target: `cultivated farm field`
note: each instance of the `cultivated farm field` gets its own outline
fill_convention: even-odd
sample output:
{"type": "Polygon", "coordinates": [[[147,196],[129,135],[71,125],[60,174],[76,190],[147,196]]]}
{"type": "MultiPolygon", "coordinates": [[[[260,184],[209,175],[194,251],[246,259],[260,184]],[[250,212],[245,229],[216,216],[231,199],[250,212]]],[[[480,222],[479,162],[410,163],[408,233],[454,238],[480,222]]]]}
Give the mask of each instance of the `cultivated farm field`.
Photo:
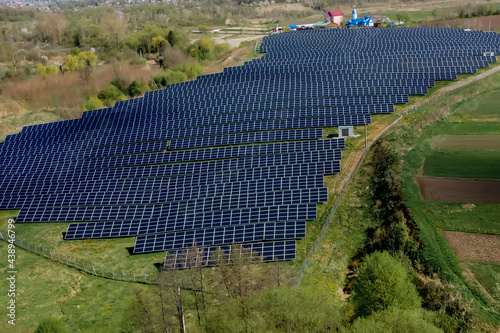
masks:
{"type": "Polygon", "coordinates": [[[429,260],[446,275],[454,276],[475,295],[483,295],[477,307],[488,307],[491,301],[498,300],[498,289],[500,257],[496,253],[500,231],[500,167],[500,143],[500,121],[498,109],[498,89],[500,85],[500,75],[496,74],[474,87],[464,88],[425,109],[416,118],[432,114],[434,108],[445,107],[447,111],[444,117],[423,126],[419,133],[411,133],[403,128],[389,137],[397,147],[404,169],[402,179],[407,205],[412,211],[420,229],[420,234],[429,260]]]}

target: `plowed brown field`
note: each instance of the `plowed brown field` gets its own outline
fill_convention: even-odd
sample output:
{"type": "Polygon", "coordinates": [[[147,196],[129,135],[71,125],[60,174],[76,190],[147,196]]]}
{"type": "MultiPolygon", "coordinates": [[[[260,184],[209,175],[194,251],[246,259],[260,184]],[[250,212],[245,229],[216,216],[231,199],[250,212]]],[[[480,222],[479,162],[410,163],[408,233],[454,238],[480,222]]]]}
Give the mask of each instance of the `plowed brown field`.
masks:
{"type": "Polygon", "coordinates": [[[477,261],[491,263],[500,263],[500,235],[493,235],[448,231],[443,231],[443,234],[453,250],[458,259],[464,260],[477,261]]]}
{"type": "Polygon", "coordinates": [[[500,203],[500,181],[483,181],[469,180],[423,177],[420,176],[415,178],[420,190],[423,200],[440,201],[460,202],[479,203],[500,203]]]}

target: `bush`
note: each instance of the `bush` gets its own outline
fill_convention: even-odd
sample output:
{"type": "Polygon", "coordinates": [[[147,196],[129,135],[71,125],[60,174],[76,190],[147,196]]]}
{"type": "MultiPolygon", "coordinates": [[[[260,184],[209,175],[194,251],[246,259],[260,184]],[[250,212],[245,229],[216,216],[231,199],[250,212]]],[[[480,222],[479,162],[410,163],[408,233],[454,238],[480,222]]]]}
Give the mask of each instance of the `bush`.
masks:
{"type": "Polygon", "coordinates": [[[375,252],[365,258],[359,269],[357,283],[354,288],[353,302],[355,307],[357,316],[366,316],[371,314],[372,312],[381,311],[393,306],[403,309],[414,309],[420,307],[420,300],[415,285],[411,282],[405,267],[397,258],[393,257],[387,252],[375,252]]]}
{"type": "Polygon", "coordinates": [[[178,65],[181,64],[188,59],[194,60],[196,59],[189,58],[189,56],[183,53],[181,49],[175,48],[167,48],[162,52],[163,66],[165,68],[172,69],[178,65]]]}
{"type": "Polygon", "coordinates": [[[68,331],[65,324],[63,322],[56,318],[50,317],[46,317],[48,318],[43,319],[38,326],[34,331],[34,333],[67,333],[68,331]]]}
{"type": "Polygon", "coordinates": [[[159,86],[164,87],[170,84],[187,81],[188,77],[184,72],[176,70],[173,71],[169,70],[165,70],[163,71],[162,71],[157,75],[153,78],[154,82],[159,86]]]}
{"type": "Polygon", "coordinates": [[[425,320],[424,312],[420,309],[408,310],[404,310],[393,307],[387,310],[375,313],[366,318],[358,318],[351,326],[349,331],[355,333],[362,333],[366,332],[373,333],[390,333],[394,332],[417,333],[425,332],[428,333],[436,333],[443,332],[431,323],[425,320]]]}
{"type": "Polygon", "coordinates": [[[191,79],[203,74],[203,67],[198,63],[184,63],[184,64],[176,66],[174,70],[177,71],[181,71],[185,73],[189,79],[191,79]]]}
{"type": "Polygon", "coordinates": [[[210,27],[209,27],[205,25],[199,25],[198,28],[199,31],[203,33],[208,33],[206,32],[210,31],[210,27]]]}
{"type": "Polygon", "coordinates": [[[122,79],[118,77],[116,77],[111,81],[111,85],[112,85],[119,89],[123,94],[127,94],[128,92],[128,88],[126,82],[122,79]]]}
{"type": "Polygon", "coordinates": [[[107,84],[104,88],[99,95],[99,97],[103,102],[104,104],[109,106],[113,104],[114,102],[119,101],[126,100],[126,98],[122,92],[116,86],[112,84],[107,84]]]}
{"type": "Polygon", "coordinates": [[[229,44],[227,43],[224,43],[220,44],[216,44],[215,46],[215,50],[216,54],[219,54],[227,52],[229,49],[229,44]]]}
{"type": "Polygon", "coordinates": [[[135,80],[133,81],[132,81],[128,88],[128,95],[132,97],[139,96],[143,94],[145,92],[149,90],[148,86],[145,83],[135,80]]]}
{"type": "Polygon", "coordinates": [[[104,105],[102,101],[95,95],[89,97],[84,105],[83,110],[86,111],[99,109],[104,108],[104,105]]]}

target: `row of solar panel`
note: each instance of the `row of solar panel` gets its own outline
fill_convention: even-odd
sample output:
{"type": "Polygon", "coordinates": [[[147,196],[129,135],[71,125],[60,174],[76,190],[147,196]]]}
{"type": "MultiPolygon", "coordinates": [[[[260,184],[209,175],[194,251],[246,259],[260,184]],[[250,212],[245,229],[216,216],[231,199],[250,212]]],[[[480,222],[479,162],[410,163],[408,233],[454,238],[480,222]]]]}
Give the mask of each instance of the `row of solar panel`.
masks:
{"type": "Polygon", "coordinates": [[[323,180],[315,177],[300,177],[290,178],[280,181],[276,179],[266,179],[243,182],[213,184],[195,187],[178,187],[144,190],[145,185],[139,185],[118,191],[100,186],[90,186],[72,191],[65,191],[54,194],[42,194],[17,192],[13,195],[2,197],[0,203],[0,209],[19,209],[26,206],[41,206],[47,203],[48,207],[57,204],[67,206],[82,205],[78,202],[92,202],[88,205],[97,205],[99,201],[107,205],[115,203],[121,205],[125,204],[148,203],[145,198],[149,199],[151,203],[168,202],[213,197],[235,196],[247,193],[267,193],[296,190],[303,191],[323,187],[323,180]],[[296,183],[298,178],[302,180],[303,184],[296,183]]]}
{"type": "MultiPolygon", "coordinates": [[[[257,73],[248,77],[240,75],[244,80],[235,83],[234,87],[239,89],[246,88],[250,88],[254,86],[260,86],[301,83],[302,84],[318,84],[330,82],[353,82],[372,80],[414,80],[418,79],[441,80],[446,75],[439,73],[389,72],[355,73],[349,74],[337,74],[335,69],[324,68],[320,71],[314,72],[300,72],[270,77],[259,77],[257,73]]],[[[141,98],[121,102],[113,107],[98,110],[88,111],[82,115],[84,118],[94,116],[105,111],[117,110],[121,110],[123,106],[142,104],[146,102],[174,94],[183,92],[193,94],[199,89],[203,92],[211,92],[221,90],[225,88],[232,88],[229,83],[225,83],[224,80],[233,76],[229,75],[207,78],[210,75],[199,76],[196,81],[187,81],[186,84],[168,86],[163,90],[157,91],[153,91],[141,98]],[[213,86],[207,86],[206,81],[210,81],[213,86]]],[[[26,130],[32,130],[37,127],[30,126],[26,130]]]]}
{"type": "Polygon", "coordinates": [[[41,180],[58,179],[92,179],[99,177],[110,179],[113,178],[136,178],[200,174],[250,168],[258,168],[281,165],[309,163],[313,163],[321,161],[329,161],[340,160],[341,156],[340,149],[329,150],[258,156],[254,156],[234,159],[229,159],[201,162],[186,163],[132,167],[89,170],[58,171],[59,173],[54,175],[47,170],[37,169],[36,175],[27,171],[22,173],[2,174],[0,178],[8,178],[14,175],[21,176],[25,174],[26,178],[41,180]]]}
{"type": "MultiPolygon", "coordinates": [[[[241,104],[227,105],[203,109],[187,109],[182,112],[176,113],[162,113],[158,108],[157,103],[152,102],[146,107],[134,107],[122,112],[122,116],[128,120],[133,119],[138,122],[141,121],[149,121],[158,117],[167,117],[164,119],[183,119],[194,116],[199,117],[208,116],[216,114],[224,114],[248,112],[289,109],[317,107],[338,107],[342,106],[347,107],[358,105],[381,104],[403,104],[408,102],[408,95],[374,95],[372,96],[360,96],[334,97],[307,99],[289,100],[283,100],[267,102],[258,102],[241,104]],[[134,112],[142,115],[135,117],[134,112]],[[155,110],[157,110],[158,115],[155,115],[155,110]]],[[[86,118],[95,123],[100,123],[100,116],[86,118]]]]}
{"type": "MultiPolygon", "coordinates": [[[[227,113],[215,115],[205,116],[201,114],[196,118],[186,118],[175,120],[165,120],[162,114],[156,114],[148,112],[142,112],[146,115],[151,115],[150,117],[138,118],[133,117],[126,118],[113,126],[128,128],[124,125],[120,126],[121,123],[129,123],[132,118],[136,126],[142,125],[146,122],[161,122],[162,127],[174,128],[184,126],[185,128],[193,126],[206,126],[216,124],[278,119],[297,118],[303,118],[368,113],[373,114],[393,112],[395,103],[402,104],[407,98],[402,97],[405,95],[379,95],[375,97],[361,98],[350,98],[336,99],[335,102],[340,103],[372,102],[375,104],[356,104],[341,106],[334,106],[315,108],[273,109],[269,110],[232,113],[227,113]]],[[[8,142],[18,142],[56,136],[92,131],[105,128],[100,127],[100,122],[94,121],[88,126],[81,126],[78,131],[74,126],[70,127],[47,129],[44,131],[35,131],[29,132],[22,136],[17,135],[8,142]]],[[[101,119],[99,116],[86,119],[101,119]]]]}
{"type": "Polygon", "coordinates": [[[340,149],[345,147],[345,142],[343,138],[327,140],[287,142],[283,143],[228,147],[196,150],[178,151],[155,153],[148,151],[148,154],[132,155],[103,158],[86,158],[83,155],[71,154],[72,152],[65,156],[59,154],[55,156],[51,155],[41,156],[24,155],[20,157],[3,161],[0,165],[10,172],[17,172],[32,163],[38,163],[39,165],[56,164],[67,166],[74,165],[80,169],[84,166],[92,164],[96,167],[104,167],[149,164],[158,164],[197,161],[243,157],[258,155],[269,155],[273,154],[298,152],[303,151],[314,151],[330,149],[340,149]]]}
{"type": "MultiPolygon", "coordinates": [[[[457,60],[466,60],[470,61],[481,60],[487,60],[490,62],[496,62],[496,57],[489,55],[472,55],[470,52],[458,54],[455,52],[450,53],[436,52],[431,52],[426,54],[418,53],[395,54],[363,55],[353,57],[349,54],[327,53],[320,57],[316,56],[304,58],[302,57],[286,57],[279,63],[298,63],[321,62],[329,61],[334,64],[341,63],[347,64],[350,63],[374,63],[378,61],[385,62],[414,62],[425,61],[432,58],[435,59],[456,61],[457,60]]],[[[243,64],[242,67],[253,66],[260,64],[265,64],[276,63],[275,59],[264,57],[252,60],[243,64]]],[[[318,53],[305,49],[300,52],[309,52],[313,55],[318,53]]]]}
{"type": "MultiPolygon", "coordinates": [[[[122,224],[128,225],[139,218],[139,227],[144,221],[144,226],[148,231],[143,233],[163,232],[204,228],[222,225],[229,225],[249,223],[257,223],[273,221],[312,220],[316,218],[316,203],[308,204],[269,206],[246,208],[237,208],[229,210],[213,210],[194,207],[185,204],[174,210],[169,210],[174,204],[164,205],[145,205],[70,207],[30,207],[21,209],[17,222],[52,222],[105,221],[115,222],[122,220],[122,224]]],[[[138,235],[136,233],[130,234],[130,229],[128,234],[119,237],[138,235]]]]}
{"type": "MultiPolygon", "coordinates": [[[[334,116],[312,118],[303,118],[270,120],[236,123],[183,129],[161,130],[152,131],[150,130],[142,131],[130,129],[126,129],[125,132],[94,131],[57,136],[44,138],[39,140],[14,142],[4,144],[10,149],[21,147],[35,146],[36,147],[62,143],[66,141],[72,141],[69,145],[92,147],[130,143],[193,137],[238,133],[291,129],[312,128],[345,125],[355,125],[369,123],[371,119],[369,114],[360,114],[356,115],[334,116]]],[[[298,140],[307,139],[304,137],[298,138],[298,140]]]]}
{"type": "MultiPolygon", "coordinates": [[[[297,176],[334,174],[340,172],[340,165],[339,161],[329,161],[309,164],[296,164],[256,168],[225,171],[220,171],[209,174],[197,174],[175,177],[172,178],[172,182],[176,182],[177,186],[184,184],[187,186],[196,186],[215,183],[238,182],[270,178],[288,177],[297,176]]],[[[5,187],[0,190],[4,193],[12,189],[26,188],[42,186],[48,182],[56,182],[60,181],[71,182],[85,182],[99,180],[99,176],[66,176],[43,177],[43,178],[31,175],[15,175],[11,177],[4,177],[0,178],[5,187]]],[[[123,180],[128,179],[123,176],[123,180]]],[[[159,177],[150,177],[154,179],[159,177]]],[[[114,178],[117,180],[121,178],[114,178]]]]}
{"type": "MultiPolygon", "coordinates": [[[[195,118],[189,118],[181,120],[163,122],[156,126],[160,128],[153,128],[150,130],[158,130],[166,127],[171,129],[183,126],[186,128],[216,125],[228,124],[245,123],[259,121],[287,120],[313,118],[314,117],[325,117],[344,116],[364,114],[376,114],[391,113],[395,110],[393,104],[380,104],[378,105],[354,105],[346,107],[310,108],[306,108],[287,110],[259,111],[244,113],[239,113],[205,117],[195,118]]],[[[130,131],[135,128],[140,129],[148,128],[140,125],[143,123],[134,122],[135,127],[126,130],[130,131]]],[[[67,135],[68,130],[63,133],[48,133],[49,137],[53,137],[56,135],[67,135]]],[[[20,143],[24,141],[15,141],[20,143]]]]}
{"type": "Polygon", "coordinates": [[[408,91],[413,92],[412,88],[421,87],[430,87],[435,84],[422,80],[417,82],[398,84],[395,81],[394,84],[378,84],[373,85],[355,84],[346,88],[330,88],[324,87],[320,89],[311,89],[304,87],[302,89],[280,90],[269,90],[258,93],[247,92],[244,96],[239,93],[222,92],[213,94],[213,98],[203,99],[203,96],[187,96],[184,98],[173,99],[168,99],[168,102],[156,103],[165,108],[175,110],[176,106],[185,104],[190,105],[202,106],[211,105],[219,105],[230,99],[232,104],[239,103],[247,103],[267,101],[287,99],[305,99],[347,95],[345,96],[361,95],[357,92],[361,89],[371,89],[373,90],[387,88],[387,91],[399,91],[394,93],[388,92],[383,94],[409,94],[407,92],[398,88],[409,88],[408,91]]]}
{"type": "MultiPolygon", "coordinates": [[[[322,137],[322,129],[305,129],[303,130],[292,130],[274,131],[258,132],[235,134],[230,135],[237,144],[268,142],[290,141],[318,139],[322,137]]],[[[33,146],[19,151],[19,156],[26,155],[36,154],[40,155],[61,152],[83,150],[85,149],[93,151],[97,150],[105,152],[108,147],[111,153],[115,153],[119,147],[126,147],[123,149],[128,149],[127,146],[141,146],[149,142],[130,144],[124,144],[120,146],[113,146],[97,148],[90,148],[94,146],[84,139],[81,140],[39,147],[33,146]]],[[[5,149],[5,153],[13,152],[14,148],[9,150],[5,149]]],[[[156,142],[168,143],[168,141],[166,140],[156,142]]],[[[213,136],[213,138],[224,137],[222,136],[213,136]]]]}
{"type": "MultiPolygon", "coordinates": [[[[456,74],[446,70],[438,71],[423,71],[414,69],[402,71],[378,71],[362,72],[358,71],[353,73],[337,73],[336,69],[334,71],[325,68],[313,72],[307,71],[297,71],[286,73],[274,73],[274,75],[267,75],[264,77],[259,73],[254,72],[248,73],[235,73],[221,77],[210,79],[211,80],[200,77],[195,81],[198,85],[184,86],[180,86],[179,91],[190,91],[206,85],[206,82],[210,82],[217,86],[235,84],[243,84],[250,85],[260,80],[266,80],[270,82],[273,80],[279,81],[288,80],[295,80],[316,82],[315,80],[323,81],[325,79],[316,79],[317,75],[323,76],[328,80],[354,80],[383,79],[387,78],[391,79],[402,78],[400,79],[420,78],[438,80],[449,80],[456,79],[456,74]]],[[[103,113],[120,110],[124,107],[143,103],[147,99],[138,99],[137,102],[131,101],[119,107],[103,109],[85,112],[85,117],[91,117],[103,113]]]]}
{"type": "MultiPolygon", "coordinates": [[[[113,194],[100,192],[96,193],[63,194],[59,195],[44,195],[45,202],[37,198],[25,198],[23,202],[17,201],[23,206],[10,206],[6,209],[22,209],[24,213],[22,217],[26,222],[26,216],[30,216],[35,209],[43,207],[48,208],[64,207],[69,206],[73,207],[80,206],[99,206],[103,205],[112,206],[117,206],[151,204],[156,204],[185,203],[186,206],[191,203],[195,206],[197,211],[230,210],[228,209],[284,205],[289,205],[305,203],[313,203],[326,202],[328,199],[326,188],[315,188],[311,189],[302,189],[271,192],[249,192],[247,191],[231,195],[213,197],[189,198],[183,200],[177,201],[170,199],[179,199],[174,196],[159,191],[137,192],[127,192],[120,194],[113,194]]],[[[176,209],[178,209],[173,205],[168,207],[171,213],[176,209]]]]}
{"type": "MultiPolygon", "coordinates": [[[[338,82],[333,81],[325,82],[288,82],[280,84],[279,82],[272,85],[267,85],[263,86],[255,85],[240,88],[236,86],[231,90],[210,90],[199,92],[202,94],[211,94],[207,96],[198,94],[194,91],[186,92],[179,91],[174,94],[160,96],[163,98],[168,98],[168,103],[161,103],[161,105],[175,105],[187,100],[191,103],[197,101],[202,101],[204,96],[208,100],[214,100],[224,98],[239,96],[243,94],[250,95],[273,94],[284,94],[288,92],[304,91],[310,94],[324,94],[318,96],[327,96],[332,89],[355,88],[361,88],[387,86],[423,86],[430,87],[434,86],[434,80],[423,79],[411,80],[377,80],[359,81],[361,80],[338,82]]],[[[158,97],[155,101],[158,105],[161,99],[158,97]]]]}
{"type": "Polygon", "coordinates": [[[286,221],[297,221],[314,219],[316,216],[316,204],[297,205],[268,207],[237,209],[223,211],[205,212],[197,215],[191,214],[179,216],[172,218],[156,219],[148,220],[143,218],[139,220],[94,222],[84,223],[73,223],[69,225],[65,239],[88,238],[103,238],[126,237],[149,234],[170,232],[184,230],[190,230],[247,224],[271,222],[286,221]]]}
{"type": "Polygon", "coordinates": [[[306,221],[297,221],[295,222],[263,223],[219,228],[177,232],[169,234],[159,234],[139,236],[134,247],[134,253],[158,252],[159,251],[181,249],[199,246],[229,245],[229,244],[295,239],[304,238],[306,234],[306,221]]]}
{"type": "Polygon", "coordinates": [[[277,63],[270,60],[248,63],[243,66],[225,68],[226,72],[232,72],[241,70],[274,67],[293,66],[318,64],[327,65],[343,68],[349,68],[348,66],[355,68],[368,68],[379,65],[386,64],[408,65],[412,64],[417,65],[422,65],[433,64],[443,66],[457,66],[472,65],[483,66],[493,61],[493,57],[440,57],[418,58],[408,58],[368,59],[352,60],[348,61],[344,59],[339,60],[324,58],[319,58],[304,60],[298,60],[295,58],[285,59],[277,63]]]}
{"type": "MultiPolygon", "coordinates": [[[[400,72],[413,69],[418,70],[438,71],[434,68],[446,68],[454,71],[454,72],[466,74],[472,70],[476,70],[477,67],[488,67],[490,65],[485,62],[483,66],[479,66],[479,64],[475,64],[467,63],[455,65],[456,64],[445,64],[441,65],[428,63],[424,64],[382,64],[374,66],[361,66],[356,67],[344,66],[336,66],[337,73],[358,72],[366,72],[386,70],[387,71],[396,71],[400,72]]],[[[240,68],[231,73],[247,73],[258,72],[263,75],[277,73],[287,73],[300,70],[309,71],[314,71],[322,67],[327,66],[326,64],[303,64],[305,65],[283,66],[278,65],[266,67],[254,68],[240,68]]]]}
{"type": "Polygon", "coordinates": [[[210,196],[212,194],[242,192],[240,191],[259,192],[262,188],[274,191],[287,190],[303,188],[315,188],[323,186],[323,175],[318,174],[307,176],[291,176],[280,178],[266,178],[242,181],[237,179],[233,182],[206,182],[200,177],[148,178],[112,180],[102,180],[86,182],[51,182],[28,184],[16,187],[8,184],[2,189],[2,193],[5,197],[2,201],[2,205],[19,207],[18,201],[22,204],[24,198],[47,195],[45,193],[58,193],[62,194],[75,193],[108,192],[160,191],[166,188],[175,192],[176,198],[189,196],[193,198],[210,196]]]}
{"type": "Polygon", "coordinates": [[[251,262],[268,262],[292,260],[295,259],[295,240],[288,240],[283,241],[256,243],[238,244],[200,248],[191,248],[183,250],[176,250],[166,251],[166,255],[163,268],[165,270],[173,270],[217,266],[221,264],[230,264],[235,262],[235,260],[251,262]]]}

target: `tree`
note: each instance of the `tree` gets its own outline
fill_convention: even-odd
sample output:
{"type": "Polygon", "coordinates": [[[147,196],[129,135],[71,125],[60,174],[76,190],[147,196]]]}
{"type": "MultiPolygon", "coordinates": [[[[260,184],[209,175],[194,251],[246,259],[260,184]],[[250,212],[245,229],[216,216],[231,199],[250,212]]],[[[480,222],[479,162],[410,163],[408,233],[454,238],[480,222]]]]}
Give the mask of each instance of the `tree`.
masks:
{"type": "Polygon", "coordinates": [[[104,108],[104,105],[102,101],[95,95],[91,96],[90,96],[86,102],[83,108],[85,112],[86,111],[100,109],[104,108]]]}
{"type": "Polygon", "coordinates": [[[40,13],[36,15],[35,14],[35,19],[34,26],[35,34],[40,42],[44,42],[47,38],[48,35],[50,35],[49,30],[49,18],[47,14],[45,13],[40,13]]]}
{"type": "Polygon", "coordinates": [[[49,28],[53,37],[53,39],[58,42],[57,43],[60,47],[62,44],[62,38],[64,34],[66,31],[68,25],[67,21],[63,15],[56,13],[58,14],[54,14],[49,17],[49,28]]]}
{"type": "Polygon", "coordinates": [[[383,311],[374,313],[370,316],[366,318],[358,318],[350,328],[349,332],[356,333],[394,333],[398,332],[413,333],[419,333],[423,332],[430,333],[442,333],[443,331],[430,322],[426,321],[425,314],[422,309],[404,310],[393,307],[383,311]]]}
{"type": "Polygon", "coordinates": [[[128,16],[122,13],[115,12],[107,14],[103,19],[102,24],[104,33],[107,35],[111,42],[111,43],[115,45],[117,50],[119,49],[120,42],[124,36],[126,32],[128,25],[128,16]]]}
{"type": "Polygon", "coordinates": [[[171,31],[169,31],[167,38],[168,43],[173,47],[176,41],[176,37],[172,29],[171,31]]]}
{"type": "Polygon", "coordinates": [[[56,318],[50,317],[46,317],[48,318],[43,319],[34,331],[34,333],[67,333],[68,331],[65,324],[63,322],[56,318]]]}
{"type": "Polygon", "coordinates": [[[67,55],[66,59],[63,65],[63,71],[78,71],[83,82],[88,85],[93,68],[96,66],[98,57],[91,51],[84,51],[86,52],[81,52],[77,55],[67,55]]]}
{"type": "Polygon", "coordinates": [[[163,36],[159,35],[155,36],[157,37],[152,38],[152,42],[151,43],[153,47],[153,48],[157,49],[159,55],[160,54],[161,48],[161,47],[167,43],[167,41],[163,36]]]}
{"type": "Polygon", "coordinates": [[[359,268],[358,278],[357,283],[354,288],[353,302],[355,307],[357,316],[365,316],[369,315],[373,312],[384,310],[392,306],[402,309],[412,309],[420,307],[420,300],[415,286],[410,280],[405,267],[397,258],[393,257],[387,252],[375,252],[366,257],[359,268]]]}
{"type": "Polygon", "coordinates": [[[213,40],[208,38],[205,38],[207,39],[203,39],[200,43],[200,47],[199,45],[200,50],[206,54],[207,54],[214,51],[215,47],[215,44],[213,40]]]}
{"type": "Polygon", "coordinates": [[[129,96],[133,97],[141,95],[146,91],[148,91],[148,87],[145,83],[134,80],[135,81],[132,81],[127,90],[129,96]]]}
{"type": "Polygon", "coordinates": [[[205,25],[199,25],[198,28],[200,32],[205,33],[206,33],[210,31],[210,27],[209,27],[205,25]]]}
{"type": "Polygon", "coordinates": [[[46,66],[40,63],[38,64],[37,65],[37,73],[44,79],[54,75],[57,75],[59,71],[58,67],[54,65],[48,65],[46,66]]]}
{"type": "Polygon", "coordinates": [[[107,84],[103,89],[99,95],[99,97],[103,102],[104,104],[109,106],[118,101],[126,100],[126,98],[123,94],[116,86],[112,84],[107,84]]]}

